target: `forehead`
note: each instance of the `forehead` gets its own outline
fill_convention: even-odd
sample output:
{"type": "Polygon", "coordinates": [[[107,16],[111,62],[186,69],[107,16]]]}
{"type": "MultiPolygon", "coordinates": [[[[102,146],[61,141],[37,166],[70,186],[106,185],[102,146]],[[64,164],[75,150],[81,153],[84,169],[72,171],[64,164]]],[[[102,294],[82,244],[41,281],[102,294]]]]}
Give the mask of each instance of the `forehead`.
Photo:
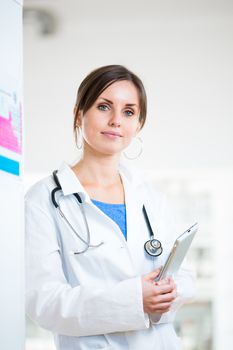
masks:
{"type": "Polygon", "coordinates": [[[138,91],[134,84],[130,81],[124,80],[120,81],[117,81],[112,84],[108,87],[100,94],[98,98],[106,98],[113,101],[117,102],[118,101],[124,103],[128,103],[139,104],[139,98],[138,91]]]}

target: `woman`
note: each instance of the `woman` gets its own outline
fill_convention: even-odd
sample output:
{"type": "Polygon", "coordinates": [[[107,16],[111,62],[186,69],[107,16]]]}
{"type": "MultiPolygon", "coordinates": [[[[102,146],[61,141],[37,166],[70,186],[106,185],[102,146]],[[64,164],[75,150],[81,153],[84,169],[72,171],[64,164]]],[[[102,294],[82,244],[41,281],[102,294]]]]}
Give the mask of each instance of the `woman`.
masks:
{"type": "Polygon", "coordinates": [[[74,112],[74,129],[78,146],[83,149],[81,160],[71,167],[64,163],[55,175],[47,178],[34,185],[26,197],[27,292],[26,306],[28,315],[41,326],[54,332],[56,347],[62,350],[79,350],[92,349],[171,350],[180,349],[180,342],[174,331],[173,322],[175,311],[184,301],[192,297],[193,291],[192,277],[187,270],[181,269],[175,280],[169,278],[158,282],[154,281],[171,248],[175,233],[170,226],[170,218],[163,198],[152,190],[138,175],[120,162],[120,155],[138,134],[145,123],[146,115],[146,96],[143,85],[139,78],[123,66],[113,65],[99,68],[89,74],[80,85],[74,112]],[[159,251],[156,257],[149,255],[144,248],[144,243],[149,240],[150,235],[143,211],[144,205],[157,239],[163,242],[163,252],[159,251]]]}

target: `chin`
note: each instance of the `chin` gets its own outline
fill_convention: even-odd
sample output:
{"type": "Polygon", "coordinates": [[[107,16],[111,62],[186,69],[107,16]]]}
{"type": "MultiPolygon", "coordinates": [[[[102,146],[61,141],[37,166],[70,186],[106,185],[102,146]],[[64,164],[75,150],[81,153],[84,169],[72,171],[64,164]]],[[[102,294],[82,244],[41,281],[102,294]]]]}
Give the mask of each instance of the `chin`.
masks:
{"type": "Polygon", "coordinates": [[[103,155],[110,156],[116,156],[120,155],[123,150],[122,148],[118,149],[115,148],[115,149],[108,147],[110,148],[102,148],[97,150],[95,150],[99,153],[103,155]]]}
{"type": "Polygon", "coordinates": [[[102,155],[111,156],[119,156],[121,153],[127,146],[120,145],[114,144],[116,145],[111,144],[111,145],[106,142],[104,145],[101,141],[101,144],[87,144],[87,149],[92,150],[92,152],[102,155]]]}

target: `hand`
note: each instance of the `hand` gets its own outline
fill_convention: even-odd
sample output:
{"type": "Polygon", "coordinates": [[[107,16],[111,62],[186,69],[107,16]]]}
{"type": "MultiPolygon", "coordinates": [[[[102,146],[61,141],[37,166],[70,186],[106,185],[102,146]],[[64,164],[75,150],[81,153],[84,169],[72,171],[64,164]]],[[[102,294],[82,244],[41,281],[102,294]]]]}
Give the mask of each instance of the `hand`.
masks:
{"type": "Polygon", "coordinates": [[[175,299],[177,295],[177,291],[175,283],[171,277],[155,282],[154,279],[159,275],[160,269],[155,270],[143,276],[142,277],[142,286],[143,304],[143,308],[145,313],[164,313],[169,311],[172,303],[175,299]]]}

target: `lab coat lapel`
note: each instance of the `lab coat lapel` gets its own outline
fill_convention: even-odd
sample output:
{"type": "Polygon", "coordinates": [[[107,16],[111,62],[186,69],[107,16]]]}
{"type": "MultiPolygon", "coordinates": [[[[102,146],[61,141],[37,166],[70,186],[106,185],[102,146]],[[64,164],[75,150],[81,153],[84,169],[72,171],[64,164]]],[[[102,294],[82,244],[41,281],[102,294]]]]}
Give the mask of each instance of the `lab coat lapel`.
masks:
{"type": "Polygon", "coordinates": [[[140,215],[142,207],[142,199],[139,192],[139,187],[134,184],[130,183],[127,178],[123,177],[124,188],[125,194],[126,214],[127,230],[127,241],[128,251],[130,255],[133,264],[135,268],[136,272],[139,272],[139,267],[141,259],[143,256],[143,235],[140,236],[141,219],[140,215]]]}
{"type": "Polygon", "coordinates": [[[161,262],[160,257],[155,259],[146,253],[144,247],[145,242],[150,239],[150,234],[142,212],[143,205],[145,205],[152,229],[156,239],[161,240],[162,233],[159,226],[159,219],[157,214],[159,211],[158,205],[150,200],[149,195],[147,195],[143,182],[130,182],[126,177],[122,177],[124,185],[127,220],[127,241],[128,249],[131,259],[136,270],[140,274],[146,273],[161,262]]]}

